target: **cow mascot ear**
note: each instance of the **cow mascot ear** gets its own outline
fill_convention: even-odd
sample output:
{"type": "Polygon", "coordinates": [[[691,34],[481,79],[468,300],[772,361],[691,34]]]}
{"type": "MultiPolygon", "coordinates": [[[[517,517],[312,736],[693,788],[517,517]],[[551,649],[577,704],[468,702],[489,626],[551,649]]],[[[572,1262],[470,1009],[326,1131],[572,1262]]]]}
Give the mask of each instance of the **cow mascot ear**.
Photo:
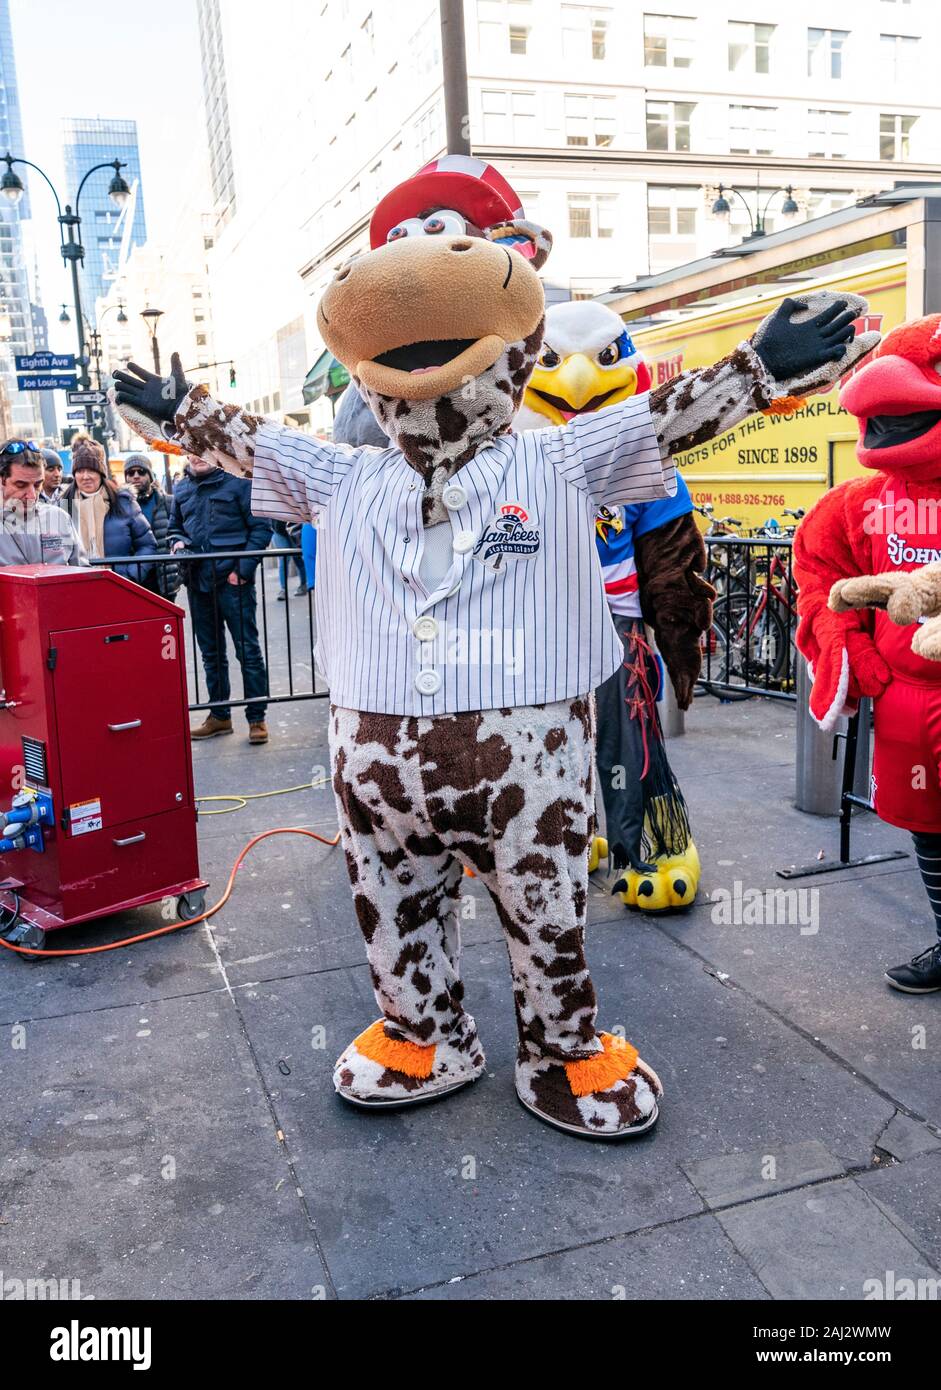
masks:
{"type": "Polygon", "coordinates": [[[484,229],[483,236],[497,245],[509,249],[514,249],[531,261],[535,270],[540,270],[548,258],[554,239],[549,231],[535,223],[520,219],[515,219],[498,223],[484,229]]]}

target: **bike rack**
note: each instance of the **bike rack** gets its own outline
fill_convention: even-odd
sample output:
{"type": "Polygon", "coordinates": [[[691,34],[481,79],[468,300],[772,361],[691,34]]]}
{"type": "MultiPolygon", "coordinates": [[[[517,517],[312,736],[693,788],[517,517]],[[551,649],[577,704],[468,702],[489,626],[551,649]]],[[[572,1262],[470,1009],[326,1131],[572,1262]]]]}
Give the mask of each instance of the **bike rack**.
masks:
{"type": "Polygon", "coordinates": [[[785,879],[793,879],[910,857],[906,851],[895,850],[851,858],[851,825],[854,808],[873,813],[875,809],[870,800],[856,795],[853,790],[859,734],[860,711],[848,720],[847,731],[834,734],[832,757],[836,759],[840,740],[845,743],[839,822],[840,830],[839,860],[825,859],[807,865],[775,870],[778,876],[785,879]]]}

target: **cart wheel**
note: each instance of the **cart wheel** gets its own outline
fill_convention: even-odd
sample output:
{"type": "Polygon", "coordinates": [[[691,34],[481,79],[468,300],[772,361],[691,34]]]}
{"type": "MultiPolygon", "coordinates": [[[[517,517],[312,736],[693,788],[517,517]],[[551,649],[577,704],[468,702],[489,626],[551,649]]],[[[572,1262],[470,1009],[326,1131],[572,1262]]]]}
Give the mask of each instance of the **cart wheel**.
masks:
{"type": "Polygon", "coordinates": [[[190,893],[181,895],[177,901],[177,914],[179,919],[186,920],[199,916],[204,912],[206,904],[206,893],[203,889],[190,893]]]}
{"type": "MultiPolygon", "coordinates": [[[[26,947],[37,950],[44,950],[46,940],[46,931],[33,924],[20,920],[15,923],[11,930],[5,933],[4,938],[10,945],[26,947]]],[[[20,959],[27,962],[38,963],[41,958],[36,956],[21,955],[20,959]]]]}

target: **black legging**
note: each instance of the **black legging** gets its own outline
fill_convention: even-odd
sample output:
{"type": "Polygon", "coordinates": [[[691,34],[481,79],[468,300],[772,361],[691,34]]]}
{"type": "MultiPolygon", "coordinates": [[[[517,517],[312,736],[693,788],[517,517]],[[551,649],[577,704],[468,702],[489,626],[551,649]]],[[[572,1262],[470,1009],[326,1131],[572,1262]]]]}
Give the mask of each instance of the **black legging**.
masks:
{"type": "Polygon", "coordinates": [[[941,834],[916,832],[912,835],[918,865],[934,916],[939,937],[941,939],[941,834]]]}

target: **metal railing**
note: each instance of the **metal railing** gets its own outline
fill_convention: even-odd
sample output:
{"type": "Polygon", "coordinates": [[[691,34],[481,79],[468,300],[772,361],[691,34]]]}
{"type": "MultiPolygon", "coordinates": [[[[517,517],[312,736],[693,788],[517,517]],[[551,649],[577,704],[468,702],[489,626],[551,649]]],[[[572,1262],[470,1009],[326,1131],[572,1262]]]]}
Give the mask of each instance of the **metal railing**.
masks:
{"type": "Polygon", "coordinates": [[[793,537],[741,537],[733,535],[706,536],[708,563],[705,577],[716,589],[712,628],[703,641],[703,665],[699,686],[726,701],[757,695],[794,702],[797,657],[794,640],[797,624],[797,587],[793,574],[793,537]]]}
{"type": "MultiPolygon", "coordinates": [[[[177,566],[184,583],[172,600],[188,611],[190,635],[187,668],[191,712],[222,706],[234,708],[327,698],[329,692],[323,682],[318,683],[313,654],[315,635],[312,589],[301,599],[291,600],[296,557],[303,565],[302,550],[293,547],[198,554],[192,552],[160,553],[145,558],[122,556],[91,560],[92,564],[114,569],[168,598],[166,578],[177,566]],[[226,653],[231,642],[239,653],[252,652],[255,637],[264,663],[264,689],[257,688],[249,695],[210,698],[204,660],[197,634],[197,609],[204,642],[218,653],[226,653]],[[243,560],[258,560],[252,581],[232,586],[239,594],[235,610],[221,597],[229,572],[243,560]],[[286,597],[283,606],[269,596],[281,586],[272,587],[266,561],[286,563],[286,597]],[[205,588],[195,583],[209,568],[211,581],[205,588]],[[193,589],[201,595],[194,603],[189,596],[193,589]]],[[[220,666],[231,671],[233,663],[230,653],[220,666]]]]}

